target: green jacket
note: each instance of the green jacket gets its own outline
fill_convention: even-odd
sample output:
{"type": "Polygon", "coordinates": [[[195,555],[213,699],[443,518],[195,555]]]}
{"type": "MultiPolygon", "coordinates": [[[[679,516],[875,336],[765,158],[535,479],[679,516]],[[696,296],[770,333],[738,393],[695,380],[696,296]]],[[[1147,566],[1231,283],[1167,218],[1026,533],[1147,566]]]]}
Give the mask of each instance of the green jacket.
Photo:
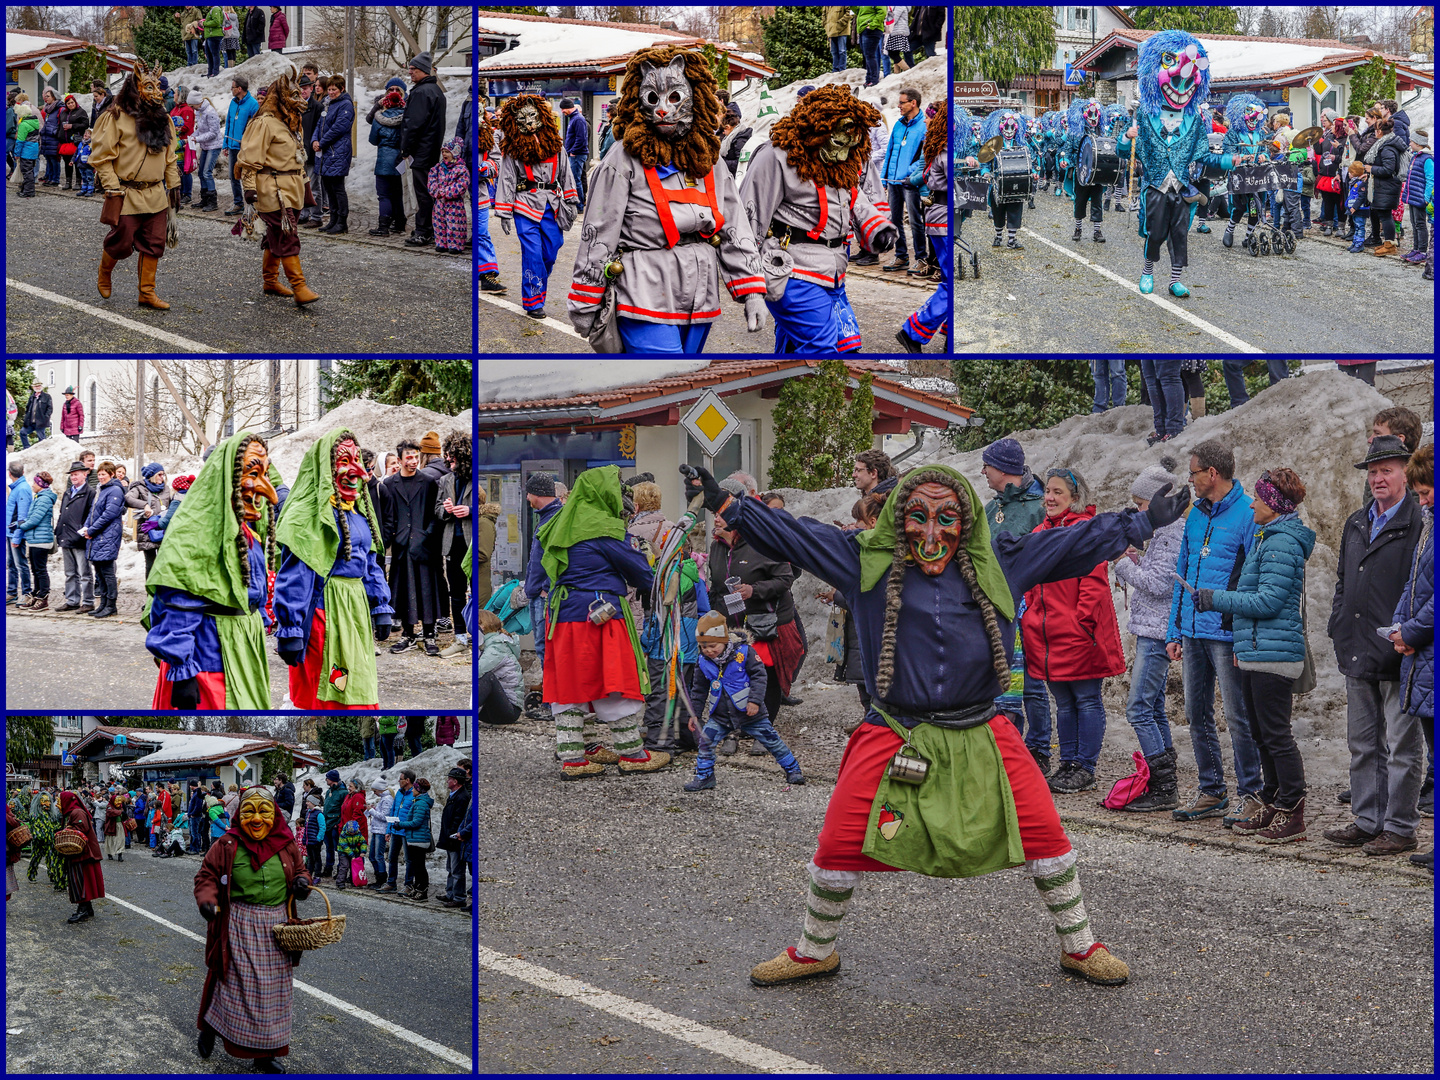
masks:
{"type": "Polygon", "coordinates": [[[221,7],[216,6],[208,9],[204,17],[204,38],[223,37],[223,11],[221,7]]]}
{"type": "Polygon", "coordinates": [[[825,33],[827,38],[845,36],[851,33],[850,27],[852,23],[852,9],[847,6],[827,6],[823,8],[825,33]]]}
{"type": "Polygon", "coordinates": [[[868,30],[875,30],[883,32],[886,10],[882,5],[878,7],[856,7],[857,25],[857,32],[862,33],[868,30]]]}
{"type": "Polygon", "coordinates": [[[377,724],[376,719],[372,717],[365,717],[360,719],[359,724],[359,733],[362,740],[376,736],[377,724]]]}
{"type": "Polygon", "coordinates": [[[325,818],[327,828],[337,828],[340,822],[342,804],[347,794],[346,786],[342,783],[331,788],[327,788],[324,797],[322,812],[325,818]]]}
{"type": "Polygon", "coordinates": [[[398,723],[397,718],[390,716],[382,716],[377,719],[379,732],[382,735],[387,734],[394,735],[398,733],[398,723]]]}

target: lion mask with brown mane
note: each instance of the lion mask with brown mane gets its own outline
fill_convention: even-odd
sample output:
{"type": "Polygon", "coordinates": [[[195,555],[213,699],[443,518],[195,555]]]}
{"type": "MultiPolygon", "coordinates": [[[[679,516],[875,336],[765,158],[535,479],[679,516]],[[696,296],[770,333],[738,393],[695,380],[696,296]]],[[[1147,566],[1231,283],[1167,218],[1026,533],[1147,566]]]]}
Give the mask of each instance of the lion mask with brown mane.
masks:
{"type": "Polygon", "coordinates": [[[881,114],[875,107],[853,95],[846,85],[829,85],[817,89],[800,99],[792,111],[770,129],[770,143],[786,153],[788,163],[808,182],[841,188],[857,188],[864,163],[870,152],[869,129],[881,122],[881,114]]]}
{"type": "Polygon", "coordinates": [[[627,151],[648,168],[673,165],[692,180],[699,180],[710,174],[719,158],[720,140],[716,134],[722,114],[715,77],[701,52],[678,46],[663,46],[641,50],[628,62],[619,99],[610,113],[627,151]],[[677,105],[680,111],[672,115],[668,110],[677,105]],[[666,124],[676,118],[681,122],[676,124],[666,124]],[[689,88],[678,85],[682,78],[689,88]]]}
{"type": "Polygon", "coordinates": [[[257,116],[273,114],[294,134],[299,134],[305,105],[301,98],[298,85],[287,75],[282,75],[269,86],[256,111],[257,116]]]}
{"type": "Polygon", "coordinates": [[[559,155],[562,144],[557,126],[551,122],[549,107],[544,98],[534,94],[520,94],[507,100],[499,110],[498,125],[502,134],[501,151],[507,157],[526,165],[536,165],[559,155]]]}

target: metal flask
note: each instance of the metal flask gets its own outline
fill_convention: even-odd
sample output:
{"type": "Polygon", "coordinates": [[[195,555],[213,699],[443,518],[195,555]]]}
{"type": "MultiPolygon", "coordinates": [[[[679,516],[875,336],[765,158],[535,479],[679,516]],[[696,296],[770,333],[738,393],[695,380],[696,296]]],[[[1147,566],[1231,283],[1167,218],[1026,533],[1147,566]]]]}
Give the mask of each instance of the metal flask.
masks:
{"type": "Polygon", "coordinates": [[[598,626],[605,624],[618,613],[618,609],[612,603],[602,598],[598,598],[589,606],[588,617],[591,622],[598,626]]]}
{"type": "Polygon", "coordinates": [[[888,777],[893,780],[916,785],[922,784],[928,775],[929,763],[908,741],[895,755],[887,770],[888,777]]]}

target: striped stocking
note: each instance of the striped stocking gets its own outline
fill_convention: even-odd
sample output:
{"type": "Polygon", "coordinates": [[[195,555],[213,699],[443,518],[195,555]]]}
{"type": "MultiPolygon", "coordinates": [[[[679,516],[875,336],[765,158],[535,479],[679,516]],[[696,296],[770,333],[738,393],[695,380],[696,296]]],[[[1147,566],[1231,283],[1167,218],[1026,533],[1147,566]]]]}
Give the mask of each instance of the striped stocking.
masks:
{"type": "Polygon", "coordinates": [[[1096,943],[1085,907],[1075,864],[1076,858],[1073,850],[1059,857],[1040,860],[1028,860],[1026,865],[1053,918],[1063,951],[1078,956],[1088,955],[1096,943]]]}
{"type": "Polygon", "coordinates": [[[554,712],[556,731],[557,749],[562,765],[567,764],[577,765],[585,762],[584,744],[582,734],[585,719],[579,708],[573,707],[556,708],[554,712]]]}
{"type": "Polygon", "coordinates": [[[834,871],[821,869],[812,862],[808,866],[811,877],[802,936],[795,949],[798,958],[824,960],[834,952],[840,922],[843,918],[860,875],[859,871],[834,871]]]}
{"type": "Polygon", "coordinates": [[[635,760],[646,760],[648,755],[644,748],[638,722],[641,713],[633,712],[622,718],[609,721],[613,749],[622,759],[635,760]]]}

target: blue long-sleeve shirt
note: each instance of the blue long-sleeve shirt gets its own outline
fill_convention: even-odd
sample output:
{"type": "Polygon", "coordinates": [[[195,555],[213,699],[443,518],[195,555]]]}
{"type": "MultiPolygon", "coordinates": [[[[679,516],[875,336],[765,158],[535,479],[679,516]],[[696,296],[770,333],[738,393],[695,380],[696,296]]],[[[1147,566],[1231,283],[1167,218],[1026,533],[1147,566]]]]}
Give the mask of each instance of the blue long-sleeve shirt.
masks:
{"type": "MultiPolygon", "coordinates": [[[[906,569],[897,631],[892,684],[884,701],[903,725],[916,726],[906,714],[954,711],[992,702],[1001,692],[979,606],[953,564],[934,578],[916,569],[906,569]]],[[[853,615],[860,648],[864,682],[869,693],[876,698],[876,674],[882,643],[888,573],[871,589],[862,592],[859,536],[810,518],[797,518],[752,499],[737,499],[727,508],[726,517],[763,556],[790,562],[838,589],[853,615]]],[[[1098,515],[1068,527],[1019,536],[1001,534],[992,543],[1015,601],[1035,585],[1082,576],[1133,546],[1138,548],[1153,534],[1148,517],[1133,510],[1098,515]]],[[[997,613],[1007,656],[1013,651],[1014,624],[997,613]]]]}
{"type": "MultiPolygon", "coordinates": [[[[281,564],[275,580],[274,607],[278,638],[299,638],[308,644],[316,611],[324,609],[324,579],[294,553],[282,548],[281,564]]],[[[390,591],[380,563],[372,549],[372,534],[367,517],[357,512],[331,508],[336,514],[345,513],[350,535],[350,551],[338,552],[331,577],[361,579],[373,616],[393,614],[390,591]]]]}
{"type": "MultiPolygon", "coordinates": [[[[224,668],[215,614],[240,614],[220,607],[208,600],[185,591],[167,586],[158,586],[152,601],[150,614],[151,626],[146,638],[146,648],[169,665],[166,677],[171,681],[181,681],[195,676],[200,672],[223,672],[224,668]]],[[[250,610],[260,610],[264,621],[270,624],[264,609],[267,580],[264,544],[256,540],[249,544],[248,602],[250,610]]]]}

